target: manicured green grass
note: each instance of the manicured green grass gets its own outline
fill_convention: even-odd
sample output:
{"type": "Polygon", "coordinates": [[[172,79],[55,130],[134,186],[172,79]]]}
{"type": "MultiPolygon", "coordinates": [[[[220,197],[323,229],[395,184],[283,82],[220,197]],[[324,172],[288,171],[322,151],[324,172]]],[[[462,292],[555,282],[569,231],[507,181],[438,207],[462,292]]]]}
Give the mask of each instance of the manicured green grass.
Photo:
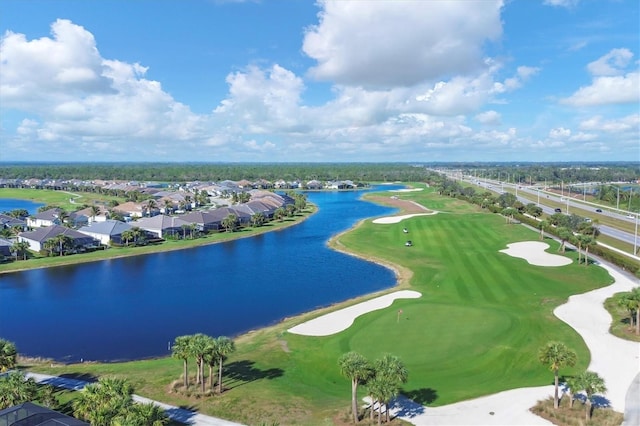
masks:
{"type": "Polygon", "coordinates": [[[53,190],[26,189],[4,188],[0,188],[0,198],[29,200],[31,201],[44,203],[46,205],[55,205],[68,211],[73,211],[77,210],[84,204],[90,205],[96,202],[103,203],[107,203],[112,200],[116,200],[121,203],[125,201],[122,197],[118,197],[86,192],[79,192],[72,195],[68,192],[53,190]],[[74,199],[74,203],[70,203],[70,199],[74,199]]]}
{"type": "MultiPolygon", "coordinates": [[[[482,213],[464,203],[439,197],[431,191],[402,193],[401,198],[418,200],[427,207],[444,212],[436,215],[415,217],[396,224],[383,225],[365,221],[358,228],[340,236],[333,244],[340,244],[361,255],[413,271],[413,275],[399,286],[422,292],[422,298],[396,301],[391,307],[363,315],[348,329],[333,336],[309,337],[290,334],[286,330],[296,324],[347,303],[287,320],[283,323],[237,338],[237,351],[227,362],[230,374],[224,384],[230,388],[222,397],[196,399],[167,393],[170,382],[180,377],[182,365],[178,360],[141,361],[136,363],[61,367],[49,369],[55,371],[115,372],[133,379],[138,393],[175,404],[191,404],[204,412],[250,424],[276,421],[282,424],[330,424],[349,410],[350,382],[340,375],[336,360],[345,352],[355,350],[373,360],[386,353],[397,355],[405,362],[410,379],[403,387],[403,393],[421,403],[437,406],[517,387],[552,384],[553,374],[537,360],[537,350],[549,340],[561,340],[578,353],[578,363],[574,368],[563,370],[561,374],[576,374],[589,364],[589,351],[578,334],[551,314],[553,309],[566,301],[569,295],[585,292],[612,282],[605,270],[594,266],[539,267],[498,252],[511,242],[537,240],[539,234],[519,225],[508,225],[497,215],[482,213]],[[404,247],[406,239],[413,240],[413,247],[404,247]],[[398,322],[397,312],[400,308],[403,312],[398,322]]],[[[547,240],[554,254],[558,246],[553,240],[547,240]]],[[[577,254],[568,252],[567,256],[575,259],[577,254]]]]}

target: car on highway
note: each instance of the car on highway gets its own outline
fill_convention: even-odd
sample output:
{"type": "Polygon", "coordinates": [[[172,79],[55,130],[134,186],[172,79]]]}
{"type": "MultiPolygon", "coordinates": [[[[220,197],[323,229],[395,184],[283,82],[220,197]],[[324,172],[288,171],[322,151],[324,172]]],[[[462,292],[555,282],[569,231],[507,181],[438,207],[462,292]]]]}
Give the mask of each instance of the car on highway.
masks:
{"type": "Polygon", "coordinates": [[[555,208],[554,212],[555,211],[557,213],[561,213],[562,211],[562,209],[560,208],[555,208]]]}
{"type": "Polygon", "coordinates": [[[595,210],[595,212],[602,213],[602,209],[599,209],[599,208],[595,210]]]}
{"type": "Polygon", "coordinates": [[[626,217],[632,219],[636,217],[632,214],[628,214],[626,217]]]}

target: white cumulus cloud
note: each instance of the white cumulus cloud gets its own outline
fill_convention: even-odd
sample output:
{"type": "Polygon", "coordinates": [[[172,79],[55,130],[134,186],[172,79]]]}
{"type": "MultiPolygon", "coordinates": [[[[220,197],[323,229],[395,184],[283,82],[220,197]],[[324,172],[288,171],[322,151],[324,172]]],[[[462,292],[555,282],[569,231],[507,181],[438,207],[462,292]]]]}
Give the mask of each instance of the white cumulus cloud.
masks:
{"type": "Polygon", "coordinates": [[[502,0],[431,1],[417,2],[391,1],[352,1],[321,0],[320,24],[307,29],[302,48],[306,54],[318,62],[309,72],[315,78],[354,86],[377,87],[408,86],[449,77],[453,75],[473,73],[484,67],[483,45],[488,41],[497,40],[502,34],[500,15],[503,4],[502,0]]]}

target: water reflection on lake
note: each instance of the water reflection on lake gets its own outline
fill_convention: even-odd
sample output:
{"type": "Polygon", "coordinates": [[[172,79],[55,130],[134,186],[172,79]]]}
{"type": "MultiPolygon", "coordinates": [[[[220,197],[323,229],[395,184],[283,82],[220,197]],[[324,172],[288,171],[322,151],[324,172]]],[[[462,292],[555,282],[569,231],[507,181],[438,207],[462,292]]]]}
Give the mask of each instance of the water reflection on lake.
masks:
{"type": "Polygon", "coordinates": [[[350,227],[360,219],[389,213],[394,210],[358,200],[362,193],[350,192],[308,193],[309,200],[321,207],[319,213],[291,228],[231,242],[177,251],[76,265],[0,275],[0,337],[14,341],[22,354],[50,357],[65,361],[137,359],[168,354],[167,343],[179,335],[200,332],[211,335],[234,335],[277,322],[283,318],[360,295],[387,288],[395,284],[395,277],[389,269],[327,249],[326,242],[331,236],[350,227]]]}

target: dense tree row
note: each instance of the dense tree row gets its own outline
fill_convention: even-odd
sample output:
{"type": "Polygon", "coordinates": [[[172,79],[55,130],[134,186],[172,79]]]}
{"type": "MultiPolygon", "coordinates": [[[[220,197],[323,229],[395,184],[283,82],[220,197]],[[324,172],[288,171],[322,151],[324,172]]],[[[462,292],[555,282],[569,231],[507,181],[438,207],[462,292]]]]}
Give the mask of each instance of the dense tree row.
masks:
{"type": "Polygon", "coordinates": [[[506,163],[450,163],[437,165],[441,168],[463,170],[465,174],[496,180],[527,183],[546,182],[550,184],[592,182],[635,182],[640,176],[640,162],[589,163],[522,163],[518,164],[506,163]]]}
{"type": "Polygon", "coordinates": [[[42,163],[3,163],[0,167],[0,176],[6,179],[27,179],[31,178],[63,180],[70,179],[93,180],[97,179],[114,180],[162,181],[169,182],[240,180],[252,180],[265,179],[271,181],[282,179],[286,181],[299,180],[303,181],[316,180],[324,181],[331,180],[351,180],[359,182],[384,181],[421,181],[425,173],[424,168],[402,163],[277,163],[270,164],[258,163],[101,163],[66,163],[62,164],[42,163]]]}

